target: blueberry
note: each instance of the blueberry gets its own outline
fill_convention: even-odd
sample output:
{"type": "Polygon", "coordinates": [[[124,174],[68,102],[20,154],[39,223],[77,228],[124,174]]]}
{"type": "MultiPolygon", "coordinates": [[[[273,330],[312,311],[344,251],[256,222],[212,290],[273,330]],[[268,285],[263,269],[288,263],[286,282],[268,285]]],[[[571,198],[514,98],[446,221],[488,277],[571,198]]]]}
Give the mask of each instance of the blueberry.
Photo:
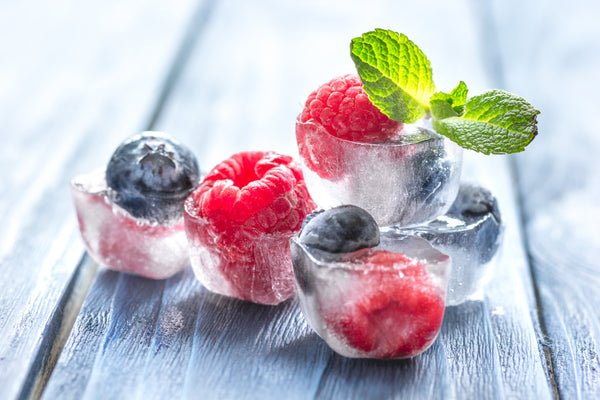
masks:
{"type": "Polygon", "coordinates": [[[442,149],[429,149],[416,155],[414,162],[418,170],[414,172],[417,178],[416,187],[416,192],[419,199],[426,205],[430,204],[436,198],[435,193],[445,187],[450,178],[451,167],[451,163],[445,159],[445,151],[442,149]]]}
{"type": "Polygon", "coordinates": [[[309,247],[332,253],[341,253],[352,252],[360,249],[374,247],[378,245],[380,240],[379,235],[379,229],[373,217],[366,211],[361,208],[351,205],[345,205],[324,211],[321,211],[309,216],[301,231],[299,238],[300,242],[309,247]]]}
{"type": "Polygon", "coordinates": [[[491,192],[485,188],[470,184],[462,184],[456,199],[449,211],[450,214],[460,214],[467,219],[474,219],[489,214],[493,216],[497,223],[501,223],[501,216],[497,201],[491,192]]]}
{"type": "Polygon", "coordinates": [[[166,134],[159,132],[145,132],[125,140],[115,151],[106,168],[106,178],[109,189],[108,196],[112,201],[126,210],[135,217],[142,218],[159,223],[164,223],[182,216],[183,212],[183,203],[186,198],[197,185],[199,180],[199,170],[197,160],[191,151],[166,134]]]}
{"type": "Polygon", "coordinates": [[[499,239],[502,229],[502,224],[501,215],[497,200],[489,190],[472,184],[462,184],[456,199],[448,212],[448,216],[455,216],[466,223],[469,231],[465,231],[462,236],[456,236],[456,240],[463,243],[462,246],[472,249],[471,254],[477,255],[480,264],[484,264],[491,260],[498,248],[500,243],[499,239]]]}

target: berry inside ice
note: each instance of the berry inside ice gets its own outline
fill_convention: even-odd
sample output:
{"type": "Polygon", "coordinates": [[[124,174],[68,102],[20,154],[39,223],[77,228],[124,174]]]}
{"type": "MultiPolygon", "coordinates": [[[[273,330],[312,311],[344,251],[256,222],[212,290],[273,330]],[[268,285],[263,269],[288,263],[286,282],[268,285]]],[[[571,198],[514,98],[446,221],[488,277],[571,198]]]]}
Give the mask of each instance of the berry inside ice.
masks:
{"type": "Polygon", "coordinates": [[[295,291],[289,244],[290,238],[299,231],[303,220],[315,207],[307,191],[300,168],[291,157],[273,152],[255,152],[237,153],[212,169],[198,188],[194,190],[185,203],[185,217],[186,231],[191,248],[191,261],[193,269],[204,286],[215,292],[262,304],[276,304],[291,296],[295,291]]]}
{"type": "Polygon", "coordinates": [[[344,295],[344,300],[332,299],[328,305],[324,307],[324,318],[330,329],[345,343],[355,349],[374,358],[408,358],[421,353],[433,343],[441,327],[445,307],[443,293],[428,274],[425,265],[402,254],[385,251],[376,251],[371,253],[364,253],[352,262],[366,271],[359,286],[344,295]]]}
{"type": "Polygon", "coordinates": [[[464,184],[461,188],[454,203],[448,213],[460,213],[464,218],[473,219],[491,213],[498,223],[502,222],[497,200],[489,190],[472,184],[464,184]]]}
{"type": "Polygon", "coordinates": [[[324,179],[336,180],[341,179],[347,172],[339,161],[344,159],[343,148],[334,138],[363,143],[381,143],[398,134],[404,124],[392,120],[382,113],[376,106],[372,104],[364,90],[362,82],[358,75],[351,74],[336,78],[324,84],[309,95],[302,112],[298,117],[296,133],[299,152],[307,167],[324,179]]]}
{"type": "Polygon", "coordinates": [[[379,228],[370,214],[361,208],[351,205],[346,205],[313,214],[308,218],[292,249],[295,273],[301,303],[308,314],[309,322],[334,350],[345,356],[389,359],[413,357],[425,351],[437,337],[442,323],[445,306],[445,283],[447,279],[448,256],[438,252],[422,239],[405,236],[380,236],[379,228]]]}
{"type": "Polygon", "coordinates": [[[310,94],[305,104],[305,108],[299,118],[300,122],[306,122],[310,120],[319,123],[332,135],[348,140],[369,143],[382,141],[396,134],[402,123],[390,119],[375,106],[371,102],[363,89],[363,83],[358,75],[349,74],[334,79],[320,86],[317,90],[310,94]]]}
{"type": "Polygon", "coordinates": [[[109,189],[108,193],[111,200],[137,218],[142,218],[159,223],[164,223],[181,218],[183,211],[183,201],[197,185],[199,180],[199,169],[197,160],[191,151],[171,137],[163,133],[157,132],[147,132],[133,137],[123,142],[114,152],[107,166],[106,173],[106,178],[109,189]]]}
{"type": "Polygon", "coordinates": [[[374,247],[379,244],[379,229],[373,217],[366,211],[359,207],[351,205],[344,205],[331,209],[316,213],[308,217],[299,236],[299,240],[306,246],[333,253],[342,253],[353,252],[361,249],[374,247]]]}

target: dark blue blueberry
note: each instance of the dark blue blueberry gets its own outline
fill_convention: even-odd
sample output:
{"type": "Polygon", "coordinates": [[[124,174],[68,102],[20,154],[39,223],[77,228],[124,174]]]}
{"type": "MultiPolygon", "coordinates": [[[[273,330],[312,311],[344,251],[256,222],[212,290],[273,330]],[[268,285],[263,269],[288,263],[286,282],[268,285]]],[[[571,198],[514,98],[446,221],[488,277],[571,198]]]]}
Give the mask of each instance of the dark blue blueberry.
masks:
{"type": "MultiPolygon", "coordinates": [[[[468,249],[468,254],[477,255],[480,264],[484,264],[491,260],[499,247],[502,228],[501,215],[497,200],[490,191],[482,187],[471,184],[461,184],[457,197],[446,215],[465,223],[460,229],[451,227],[445,234],[443,228],[437,233],[427,233],[424,237],[434,245],[441,245],[459,248],[468,249]]],[[[435,220],[430,224],[436,224],[435,220]]]]}
{"type": "Polygon", "coordinates": [[[182,216],[184,200],[199,183],[199,170],[197,160],[191,151],[166,134],[159,132],[146,132],[135,136],[123,142],[114,152],[107,166],[106,177],[109,189],[108,194],[111,200],[126,210],[135,217],[149,220],[153,222],[164,223],[182,216]]]}
{"type": "Polygon", "coordinates": [[[450,178],[451,166],[450,161],[446,160],[443,149],[434,148],[418,153],[415,157],[415,164],[418,169],[415,173],[416,180],[415,185],[417,195],[419,199],[424,205],[428,205],[436,198],[435,193],[445,186],[450,178]]]}
{"type": "Polygon", "coordinates": [[[490,191],[482,187],[470,184],[462,184],[456,199],[447,214],[452,214],[459,215],[466,219],[477,219],[487,214],[491,214],[499,225],[501,222],[501,216],[497,200],[490,191]]]}
{"type": "Polygon", "coordinates": [[[315,213],[307,218],[299,236],[300,242],[309,247],[332,253],[343,253],[356,251],[360,249],[374,247],[379,244],[379,229],[373,217],[366,211],[361,208],[351,205],[344,205],[331,209],[315,213]]]}

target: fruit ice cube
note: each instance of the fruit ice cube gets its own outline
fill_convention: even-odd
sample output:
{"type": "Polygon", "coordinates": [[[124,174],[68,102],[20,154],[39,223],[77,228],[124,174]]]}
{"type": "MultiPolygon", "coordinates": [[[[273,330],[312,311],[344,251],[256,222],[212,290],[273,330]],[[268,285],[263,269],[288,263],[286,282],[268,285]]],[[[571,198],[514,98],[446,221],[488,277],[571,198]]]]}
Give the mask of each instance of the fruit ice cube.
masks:
{"type": "Polygon", "coordinates": [[[157,279],[167,278],[182,269],[189,263],[189,259],[183,221],[183,202],[199,181],[199,170],[197,160],[191,151],[165,132],[143,132],[122,142],[113,153],[106,167],[72,179],[71,188],[81,233],[88,252],[97,262],[111,269],[157,279]]]}
{"type": "Polygon", "coordinates": [[[191,265],[197,277],[206,288],[217,293],[262,304],[277,304],[293,295],[295,291],[289,245],[289,239],[299,230],[304,219],[314,208],[305,186],[300,168],[292,158],[272,152],[242,152],[234,155],[215,167],[206,177],[202,183],[186,200],[184,210],[185,227],[190,247],[191,265]]]}
{"type": "Polygon", "coordinates": [[[372,214],[378,224],[383,226],[394,224],[405,226],[429,221],[446,212],[457,193],[462,161],[462,148],[433,131],[430,119],[424,119],[415,124],[408,125],[389,119],[370,101],[359,76],[350,74],[336,78],[322,85],[308,96],[303,109],[296,122],[296,138],[308,189],[318,206],[325,209],[344,204],[357,205],[372,214]]]}
{"type": "Polygon", "coordinates": [[[91,173],[74,178],[71,183],[71,188],[81,234],[88,252],[95,261],[111,269],[155,279],[163,279],[173,275],[189,264],[188,248],[182,219],[166,224],[158,224],[139,218],[135,218],[119,206],[111,202],[107,196],[107,188],[104,167],[91,173]]]}
{"type": "Polygon", "coordinates": [[[446,301],[448,305],[457,305],[462,303],[478,291],[489,277],[492,267],[496,260],[495,255],[501,243],[503,227],[498,202],[491,192],[482,187],[472,184],[462,184],[454,203],[446,214],[427,224],[410,228],[390,227],[390,231],[394,231],[401,234],[416,235],[428,240],[434,247],[451,256],[453,265],[448,286],[448,292],[446,301]]]}
{"type": "Polygon", "coordinates": [[[344,204],[356,205],[370,212],[380,226],[393,225],[407,226],[427,222],[446,212],[454,200],[458,190],[462,160],[462,148],[431,130],[425,121],[421,121],[421,125],[403,125],[396,135],[376,143],[364,143],[346,140],[332,135],[320,124],[310,120],[296,123],[296,133],[306,184],[312,197],[318,206],[325,209],[344,204]]]}
{"type": "Polygon", "coordinates": [[[425,351],[435,340],[440,330],[444,314],[446,289],[450,268],[450,258],[435,249],[424,239],[383,232],[379,235],[374,233],[368,238],[367,232],[373,232],[372,224],[360,216],[346,215],[342,221],[336,216],[327,219],[327,210],[324,217],[318,215],[307,222],[300,233],[291,239],[291,249],[295,276],[301,308],[309,324],[327,343],[336,352],[347,357],[392,359],[413,357],[425,351]],[[310,238],[315,236],[339,237],[356,245],[347,252],[338,251],[341,247],[334,245],[331,251],[327,250],[328,244],[322,245],[310,238]],[[337,226],[344,230],[346,225],[360,226],[364,222],[361,228],[340,236],[337,226]],[[313,229],[311,225],[315,223],[322,225],[313,229]]]}
{"type": "Polygon", "coordinates": [[[107,195],[112,203],[119,205],[135,218],[141,218],[159,224],[169,224],[183,217],[183,203],[189,194],[199,183],[199,170],[196,158],[191,151],[168,134],[161,132],[145,132],[125,140],[113,153],[106,168],[106,179],[108,187],[107,195]]]}

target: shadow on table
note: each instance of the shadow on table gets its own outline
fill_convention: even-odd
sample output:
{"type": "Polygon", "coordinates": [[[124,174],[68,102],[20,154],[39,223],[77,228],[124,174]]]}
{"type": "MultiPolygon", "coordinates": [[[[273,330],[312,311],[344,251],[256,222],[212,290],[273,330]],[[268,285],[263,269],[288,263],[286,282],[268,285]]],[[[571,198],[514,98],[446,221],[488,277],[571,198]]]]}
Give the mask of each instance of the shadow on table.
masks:
{"type": "Polygon", "coordinates": [[[333,352],[307,325],[295,298],[274,306],[260,305],[211,293],[198,282],[189,268],[166,281],[156,281],[108,271],[101,271],[96,284],[99,292],[112,297],[112,318],[104,344],[104,352],[114,339],[121,341],[124,336],[150,347],[145,374],[152,375],[155,363],[177,362],[177,370],[186,377],[182,379],[184,396],[199,398],[205,396],[231,398],[253,397],[286,398],[292,393],[303,398],[341,398],[444,397],[452,385],[447,384],[461,371],[455,370],[467,357],[472,360],[467,364],[489,370],[491,357],[475,354],[480,345],[476,343],[477,337],[489,337],[491,333],[488,313],[483,302],[468,302],[460,306],[447,308],[440,337],[425,353],[412,359],[387,361],[344,358],[333,352]]]}

